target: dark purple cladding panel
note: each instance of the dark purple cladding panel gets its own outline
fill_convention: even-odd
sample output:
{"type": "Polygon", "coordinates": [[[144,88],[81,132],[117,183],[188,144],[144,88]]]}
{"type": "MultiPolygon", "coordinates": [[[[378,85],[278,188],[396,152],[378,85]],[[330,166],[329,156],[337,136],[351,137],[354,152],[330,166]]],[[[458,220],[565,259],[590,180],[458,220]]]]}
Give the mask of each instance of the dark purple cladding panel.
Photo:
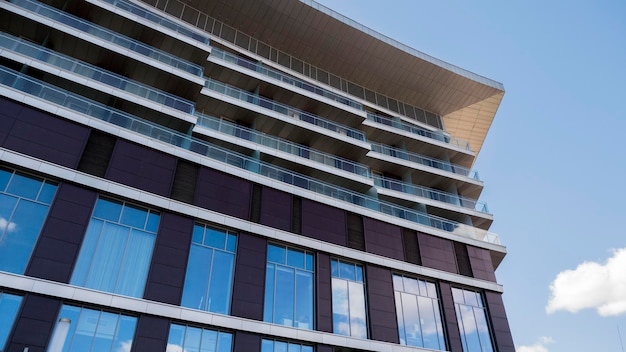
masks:
{"type": "Polygon", "coordinates": [[[399,337],[392,280],[392,274],[390,270],[382,267],[366,264],[366,274],[367,296],[371,337],[374,340],[389,342],[394,343],[399,343],[399,337]]]}
{"type": "Polygon", "coordinates": [[[266,254],[267,240],[263,238],[250,235],[246,233],[240,233],[238,237],[238,244],[235,268],[231,314],[234,316],[257,320],[263,320],[263,308],[265,281],[266,254]]]}
{"type": "Polygon", "coordinates": [[[333,332],[332,311],[331,264],[329,254],[317,252],[317,257],[316,281],[317,299],[317,331],[333,332]]]}
{"type": "Polygon", "coordinates": [[[422,265],[428,267],[454,273],[458,273],[453,242],[450,240],[428,235],[422,233],[418,233],[418,239],[422,265]]]}
{"type": "Polygon", "coordinates": [[[363,222],[365,238],[365,247],[367,252],[399,260],[404,260],[404,252],[402,242],[402,230],[400,227],[387,223],[369,218],[364,218],[363,222]]]}
{"type": "Polygon", "coordinates": [[[286,231],[291,231],[292,210],[293,202],[292,195],[285,192],[280,191],[267,187],[262,187],[262,193],[260,215],[260,223],[271,227],[286,231]]]}
{"type": "Polygon", "coordinates": [[[194,223],[193,219],[167,212],[162,212],[161,218],[157,235],[145,291],[144,298],[170,304],[179,305],[181,300],[189,250],[191,243],[191,239],[194,223]]]}
{"type": "Polygon", "coordinates": [[[502,352],[515,352],[515,349],[509,325],[504,306],[501,294],[493,292],[486,292],[485,297],[494,331],[494,336],[497,347],[497,351],[502,352]]]}
{"type": "Polygon", "coordinates": [[[480,279],[496,282],[496,279],[493,265],[490,254],[488,250],[468,245],[467,248],[472,271],[474,277],[480,279]]]}
{"type": "Polygon", "coordinates": [[[252,183],[243,179],[204,167],[200,169],[196,189],[195,204],[201,207],[246,220],[249,219],[252,183]]]}
{"type": "Polygon", "coordinates": [[[166,351],[167,345],[167,338],[170,326],[170,319],[146,315],[141,315],[138,320],[135,335],[132,345],[132,351],[139,352],[166,351]]]}
{"type": "Polygon", "coordinates": [[[92,209],[97,197],[96,192],[66,183],[61,183],[58,188],[54,200],[49,211],[48,217],[42,230],[25,275],[66,283],[69,283],[74,263],[78,255],[82,241],[90,220],[92,209]]]}
{"type": "Polygon", "coordinates": [[[342,246],[347,246],[347,223],[346,212],[340,209],[317,202],[306,199],[302,199],[302,235],[342,246]]]}
{"type": "Polygon", "coordinates": [[[21,310],[16,320],[12,335],[8,336],[6,352],[22,352],[26,346],[33,352],[44,352],[47,343],[52,333],[56,320],[61,301],[57,299],[29,294],[24,297],[21,310]]]}
{"type": "Polygon", "coordinates": [[[123,140],[118,140],[110,160],[109,167],[107,171],[106,178],[129,186],[137,188],[163,196],[169,196],[176,168],[177,162],[176,158],[153,149],[148,148],[123,140]]]}
{"type": "Polygon", "coordinates": [[[2,147],[70,168],[76,168],[89,134],[89,128],[74,123],[5,99],[0,99],[0,140],[2,147]]]}
{"type": "Polygon", "coordinates": [[[454,352],[463,352],[463,348],[462,346],[460,332],[457,319],[455,307],[450,284],[443,282],[439,282],[440,290],[440,297],[443,310],[442,314],[444,318],[445,329],[447,333],[449,347],[449,351],[454,352]]]}

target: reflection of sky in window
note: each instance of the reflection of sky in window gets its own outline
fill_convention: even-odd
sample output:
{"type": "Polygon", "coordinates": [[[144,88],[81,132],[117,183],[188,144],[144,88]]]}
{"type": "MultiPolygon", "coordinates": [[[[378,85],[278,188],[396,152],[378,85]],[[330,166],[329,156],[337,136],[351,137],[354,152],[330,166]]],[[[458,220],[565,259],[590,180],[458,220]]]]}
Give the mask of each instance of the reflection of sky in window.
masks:
{"type": "Polygon", "coordinates": [[[24,272],[29,259],[42,227],[55,192],[57,187],[49,181],[0,167],[0,270],[20,274],[24,272]]]}
{"type": "Polygon", "coordinates": [[[478,292],[456,288],[452,288],[453,298],[455,303],[456,313],[462,340],[464,351],[469,352],[489,352],[493,351],[492,343],[488,323],[486,317],[486,313],[481,294],[478,292]]]}
{"type": "Polygon", "coordinates": [[[0,351],[4,351],[4,346],[5,344],[16,317],[23,297],[11,294],[0,292],[0,351]]]}
{"type": "Polygon", "coordinates": [[[228,314],[230,310],[230,301],[232,286],[236,245],[237,236],[227,231],[213,228],[200,224],[195,224],[193,233],[192,245],[190,250],[183,291],[182,306],[223,314],[228,314]]]}
{"type": "Polygon", "coordinates": [[[367,338],[367,330],[365,304],[365,290],[363,282],[363,271],[362,266],[353,263],[349,263],[334,259],[331,262],[332,288],[333,332],[338,334],[362,338],[367,338]]]}
{"type": "Polygon", "coordinates": [[[393,275],[393,282],[399,332],[401,344],[427,348],[445,350],[445,343],[438,297],[435,284],[424,280],[420,280],[400,275],[393,275]]]}
{"type": "Polygon", "coordinates": [[[142,297],[154,244],[160,215],[155,211],[111,199],[99,198],[96,203],[93,215],[83,241],[79,255],[70,282],[72,284],[109,292],[138,297],[142,297]],[[132,218],[123,214],[135,214],[132,218]]]}
{"type": "Polygon", "coordinates": [[[262,342],[261,352],[313,352],[313,346],[302,345],[294,343],[290,343],[282,341],[278,341],[263,339],[262,342]]]}
{"type": "Polygon", "coordinates": [[[232,351],[232,347],[233,337],[231,333],[221,331],[177,324],[171,324],[167,343],[166,352],[228,352],[232,351]]]}
{"type": "Polygon", "coordinates": [[[59,319],[64,318],[70,319],[70,327],[62,351],[67,352],[99,351],[106,352],[129,352],[131,348],[137,320],[137,318],[116,313],[108,312],[73,306],[63,305],[59,314],[59,319]]]}
{"type": "Polygon", "coordinates": [[[305,329],[313,329],[313,297],[314,293],[313,278],[314,274],[313,253],[275,244],[269,244],[267,252],[266,281],[264,304],[264,321],[305,329]]]}

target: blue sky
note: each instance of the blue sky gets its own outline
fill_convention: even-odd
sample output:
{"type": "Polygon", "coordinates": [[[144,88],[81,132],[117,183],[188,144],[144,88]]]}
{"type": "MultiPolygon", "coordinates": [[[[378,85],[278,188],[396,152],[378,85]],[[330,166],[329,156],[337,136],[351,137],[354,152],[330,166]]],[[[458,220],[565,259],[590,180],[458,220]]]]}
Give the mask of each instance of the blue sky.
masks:
{"type": "Polygon", "coordinates": [[[340,1],[318,0],[322,4],[422,52],[505,84],[506,94],[475,166],[486,186],[481,198],[496,216],[491,231],[499,234],[509,253],[497,271],[498,281],[504,285],[504,299],[518,352],[622,351],[617,326],[626,344],[626,257],[626,238],[621,222],[625,219],[626,171],[626,0],[583,1],[500,1],[344,0],[340,1]],[[550,301],[551,313],[545,311],[550,301]]]}

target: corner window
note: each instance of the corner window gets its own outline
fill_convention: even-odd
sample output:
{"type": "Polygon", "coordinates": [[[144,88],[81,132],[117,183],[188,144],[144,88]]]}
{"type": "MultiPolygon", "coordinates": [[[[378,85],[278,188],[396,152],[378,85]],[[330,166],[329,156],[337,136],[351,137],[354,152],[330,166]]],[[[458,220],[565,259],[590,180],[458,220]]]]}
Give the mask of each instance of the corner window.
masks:
{"type": "Polygon", "coordinates": [[[63,305],[59,314],[50,344],[54,344],[59,343],[63,352],[77,352],[90,351],[109,352],[130,351],[132,344],[136,326],[137,318],[120,314],[67,305],[63,305]]]}
{"type": "Polygon", "coordinates": [[[194,229],[183,290],[182,306],[197,309],[223,314],[229,314],[233,277],[237,236],[230,232],[196,224],[194,229]]]}
{"type": "Polygon", "coordinates": [[[231,352],[233,343],[233,335],[230,333],[207,329],[177,324],[171,324],[167,343],[166,352],[231,352]]]}
{"type": "Polygon", "coordinates": [[[0,291],[0,351],[5,351],[5,345],[7,341],[8,336],[12,328],[21,304],[22,297],[0,291]]]}
{"type": "Polygon", "coordinates": [[[363,266],[338,260],[332,258],[331,262],[332,274],[332,300],[333,322],[333,333],[362,338],[367,338],[366,310],[365,305],[365,288],[363,272],[363,266]]]}
{"type": "Polygon", "coordinates": [[[486,311],[482,296],[479,292],[457,288],[452,288],[452,291],[459,328],[464,352],[494,352],[493,348],[486,311]]]}
{"type": "Polygon", "coordinates": [[[440,309],[440,303],[435,283],[427,281],[394,274],[393,277],[393,283],[397,315],[400,339],[400,343],[404,345],[433,349],[442,350],[446,349],[440,309]]]}
{"type": "Polygon", "coordinates": [[[57,187],[54,183],[44,179],[35,177],[4,168],[0,168],[0,270],[20,274],[24,273],[46,217],[57,187]]]}
{"type": "Polygon", "coordinates": [[[74,285],[140,298],[143,294],[159,221],[159,214],[155,211],[123,202],[101,198],[97,200],[93,215],[88,227],[70,283],[74,285]]]}
{"type": "Polygon", "coordinates": [[[262,345],[261,352],[313,352],[313,346],[302,345],[294,343],[290,343],[282,341],[278,341],[266,339],[262,339],[262,345]]]}
{"type": "Polygon", "coordinates": [[[313,325],[314,269],[313,254],[310,252],[269,243],[267,255],[265,296],[264,309],[264,321],[289,326],[305,329],[313,329],[313,325]]]}

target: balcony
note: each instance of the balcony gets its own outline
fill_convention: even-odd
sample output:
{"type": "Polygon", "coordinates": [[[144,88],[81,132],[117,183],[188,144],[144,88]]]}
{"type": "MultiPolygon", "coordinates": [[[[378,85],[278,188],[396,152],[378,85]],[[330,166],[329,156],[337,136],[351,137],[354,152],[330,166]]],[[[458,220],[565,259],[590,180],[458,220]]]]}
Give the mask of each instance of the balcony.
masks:
{"type": "Polygon", "coordinates": [[[441,170],[470,178],[476,180],[480,180],[477,171],[468,169],[464,167],[444,161],[413,153],[400,149],[384,145],[379,143],[371,142],[372,147],[372,151],[382,154],[405,160],[441,170]]]}
{"type": "MultiPolygon", "coordinates": [[[[203,67],[186,61],[166,52],[102,27],[96,25],[90,22],[34,0],[11,0],[10,3],[25,10],[32,12],[49,20],[50,26],[56,29],[63,30],[64,27],[68,27],[94,37],[98,38],[99,41],[104,41],[123,48],[132,52],[159,62],[168,66],[188,73],[198,77],[203,77],[203,67]]],[[[82,39],[87,39],[87,36],[81,36],[82,39]]],[[[6,4],[10,2],[1,1],[6,4]]]]}
{"type": "Polygon", "coordinates": [[[296,109],[287,105],[281,104],[274,101],[248,92],[209,78],[207,78],[205,87],[212,91],[241,101],[259,106],[265,109],[271,110],[287,117],[293,119],[317,126],[329,131],[363,142],[366,141],[364,133],[356,129],[327,120],[313,114],[296,109]]]}
{"type": "Polygon", "coordinates": [[[130,13],[136,16],[147,20],[159,26],[164,27],[191,39],[206,45],[210,45],[210,40],[208,36],[201,34],[163,16],[126,0],[99,0],[110,4],[120,9],[130,13]]]}
{"type": "MultiPolygon", "coordinates": [[[[23,74],[0,66],[0,84],[38,98],[99,120],[105,121],[146,136],[205,156],[211,159],[290,185],[308,190],[344,202],[411,222],[464,237],[499,245],[500,241],[497,235],[484,230],[427,214],[386,202],[296,173],[223,148],[217,147],[207,142],[138,118],[126,113],[87,99],[34,79],[23,74]]],[[[11,95],[10,91],[3,94],[11,95]]]]}
{"type": "Polygon", "coordinates": [[[216,48],[212,48],[211,57],[217,58],[222,60],[256,72],[273,79],[275,79],[298,88],[303,89],[307,91],[359,110],[363,111],[363,105],[353,100],[331,91],[312,84],[284,73],[278,70],[272,69],[262,65],[261,63],[246,59],[222,50],[216,48]]]}
{"type": "Polygon", "coordinates": [[[9,35],[5,33],[0,33],[0,47],[27,57],[76,74],[83,77],[102,83],[106,85],[129,93],[176,110],[189,114],[193,114],[194,110],[194,103],[179,97],[129,79],[125,77],[105,70],[99,67],[89,64],[21,39],[9,35]]]}
{"type": "Polygon", "coordinates": [[[311,160],[321,164],[354,174],[362,177],[369,178],[369,168],[365,165],[357,163],[347,159],[341,158],[331,154],[322,152],[293,142],[260,132],[256,130],[244,127],[217,117],[196,113],[197,118],[197,125],[209,129],[252,142],[273,149],[311,160]]]}
{"type": "Polygon", "coordinates": [[[455,194],[441,191],[436,189],[415,185],[389,178],[373,175],[374,183],[376,186],[420,197],[446,203],[486,214],[490,214],[486,203],[478,201],[474,199],[459,196],[455,194]]]}

